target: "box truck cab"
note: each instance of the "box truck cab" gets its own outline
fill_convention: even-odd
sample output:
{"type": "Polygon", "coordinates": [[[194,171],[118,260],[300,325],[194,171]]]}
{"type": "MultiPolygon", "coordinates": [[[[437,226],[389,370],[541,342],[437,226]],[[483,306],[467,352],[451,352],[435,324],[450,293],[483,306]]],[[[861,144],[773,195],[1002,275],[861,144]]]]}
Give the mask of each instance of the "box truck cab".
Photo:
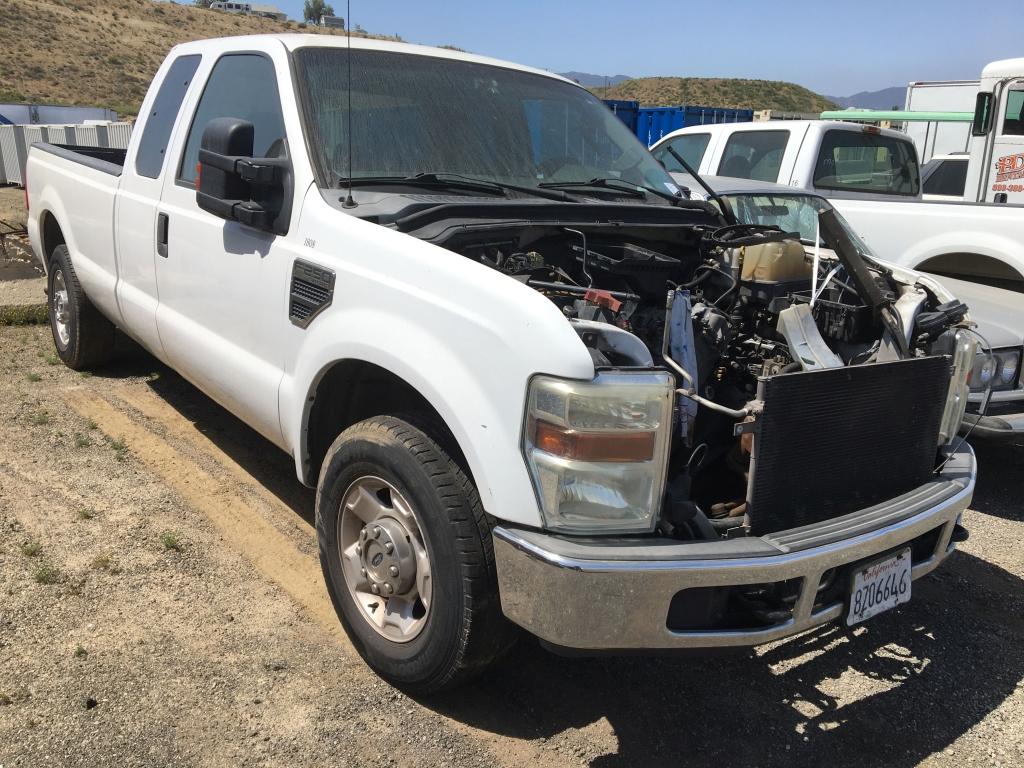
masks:
{"type": "Polygon", "coordinates": [[[972,130],[971,153],[966,186],[966,198],[992,203],[1024,204],[1024,57],[994,62],[984,68],[978,93],[972,130]]]}

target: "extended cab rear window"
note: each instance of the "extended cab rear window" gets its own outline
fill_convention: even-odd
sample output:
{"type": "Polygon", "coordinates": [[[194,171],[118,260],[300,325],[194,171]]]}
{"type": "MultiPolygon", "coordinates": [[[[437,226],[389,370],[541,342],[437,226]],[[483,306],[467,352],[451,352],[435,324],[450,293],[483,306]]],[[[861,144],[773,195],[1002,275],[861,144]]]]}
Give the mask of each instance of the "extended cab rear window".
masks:
{"type": "Polygon", "coordinates": [[[815,168],[813,182],[817,189],[862,192],[892,195],[916,196],[921,191],[916,153],[910,141],[889,136],[858,131],[829,130],[824,135],[815,168]]]}
{"type": "Polygon", "coordinates": [[[678,160],[677,155],[683,159],[694,171],[698,171],[711,137],[710,133],[697,133],[695,134],[686,134],[670,139],[656,149],[652,153],[664,166],[669,172],[689,172],[678,160]]]}
{"type": "Polygon", "coordinates": [[[165,157],[170,135],[186,93],[202,57],[196,54],[181,56],[175,59],[163,79],[146,120],[136,157],[135,169],[138,175],[154,179],[159,177],[165,157]]]}
{"type": "Polygon", "coordinates": [[[718,169],[717,174],[721,176],[735,177],[775,183],[778,179],[784,153],[790,137],[790,130],[764,130],[762,131],[737,131],[730,136],[726,144],[718,169]]]}

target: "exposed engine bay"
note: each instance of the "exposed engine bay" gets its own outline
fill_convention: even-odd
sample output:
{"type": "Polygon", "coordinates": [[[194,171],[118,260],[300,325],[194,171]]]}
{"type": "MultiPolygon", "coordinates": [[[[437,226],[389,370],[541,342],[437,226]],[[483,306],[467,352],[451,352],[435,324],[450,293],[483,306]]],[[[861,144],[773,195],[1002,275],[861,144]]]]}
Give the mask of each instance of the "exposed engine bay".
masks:
{"type": "MultiPolygon", "coordinates": [[[[704,540],[763,532],[749,515],[754,429],[761,411],[764,381],[785,376],[952,354],[953,328],[964,319],[967,307],[958,302],[943,304],[925,287],[905,284],[860,252],[830,211],[821,215],[821,247],[816,249],[778,227],[718,223],[672,226],[617,223],[575,224],[529,223],[449,228],[433,242],[521,281],[549,298],[560,309],[584,342],[597,369],[665,367],[675,374],[678,385],[666,495],[657,533],[679,539],[704,540]]],[[[839,515],[844,510],[820,504],[819,514],[839,515]]],[[[935,463],[937,445],[932,437],[930,462],[935,463]]]]}

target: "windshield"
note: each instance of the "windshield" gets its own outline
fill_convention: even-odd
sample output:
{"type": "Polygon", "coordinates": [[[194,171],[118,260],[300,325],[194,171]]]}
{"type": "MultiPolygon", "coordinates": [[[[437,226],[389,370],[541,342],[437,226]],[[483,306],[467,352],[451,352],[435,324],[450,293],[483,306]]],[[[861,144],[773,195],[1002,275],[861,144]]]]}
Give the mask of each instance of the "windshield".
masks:
{"type": "MultiPolygon", "coordinates": [[[[306,111],[307,140],[330,187],[339,187],[344,178],[409,177],[418,174],[455,174],[473,179],[538,188],[540,184],[584,182],[599,179],[675,194],[676,185],[629,129],[593,95],[574,85],[548,77],[500,67],[427,56],[365,50],[352,50],[351,92],[352,166],[349,170],[347,145],[348,53],[345,49],[305,48],[296,52],[298,85],[306,111]]],[[[582,190],[579,194],[613,196],[620,193],[609,187],[582,190]]],[[[659,202],[652,194],[647,202],[659,202]]]]}
{"type": "MultiPolygon", "coordinates": [[[[724,194],[724,199],[733,211],[739,223],[777,226],[786,231],[799,233],[802,243],[813,246],[817,230],[818,214],[833,207],[824,199],[813,195],[781,193],[724,194]]],[[[864,256],[873,257],[871,250],[852,229],[839,212],[835,211],[836,217],[857,250],[864,256]]],[[[830,247],[822,235],[822,245],[830,247]]]]}

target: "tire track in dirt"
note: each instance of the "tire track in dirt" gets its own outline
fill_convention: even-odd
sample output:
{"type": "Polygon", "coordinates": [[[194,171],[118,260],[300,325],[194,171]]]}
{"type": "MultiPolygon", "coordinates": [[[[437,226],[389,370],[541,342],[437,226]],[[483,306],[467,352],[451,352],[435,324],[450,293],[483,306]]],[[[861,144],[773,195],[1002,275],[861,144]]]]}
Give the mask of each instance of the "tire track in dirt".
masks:
{"type": "Polygon", "coordinates": [[[256,513],[223,481],[215,477],[170,445],[167,441],[136,422],[102,397],[85,390],[74,390],[64,395],[68,405],[83,417],[93,419],[104,433],[115,439],[124,439],[136,457],[183,497],[192,507],[206,515],[216,527],[228,545],[246,555],[266,577],[275,582],[298,603],[334,638],[342,642],[346,654],[355,653],[339,626],[334,610],[326,593],[318,563],[303,555],[287,537],[256,513]]]}
{"type": "MultiPolygon", "coordinates": [[[[284,502],[260,484],[247,470],[156,394],[135,384],[110,391],[112,396],[159,426],[170,437],[188,444],[210,459],[227,480],[216,476],[170,444],[168,440],[137,421],[98,393],[78,388],[63,395],[69,406],[84,418],[93,419],[110,438],[123,438],[136,458],[213,523],[228,545],[248,558],[265,577],[275,583],[308,613],[350,657],[358,656],[339,623],[325,588],[318,560],[300,552],[294,540],[271,523],[233,490],[231,483],[240,483],[280,520],[293,519],[295,514],[284,502]]],[[[472,726],[442,714],[429,712],[455,731],[480,743],[492,753],[496,764],[511,767],[542,765],[551,766],[577,765],[558,754],[523,739],[499,735],[472,726]]]]}

